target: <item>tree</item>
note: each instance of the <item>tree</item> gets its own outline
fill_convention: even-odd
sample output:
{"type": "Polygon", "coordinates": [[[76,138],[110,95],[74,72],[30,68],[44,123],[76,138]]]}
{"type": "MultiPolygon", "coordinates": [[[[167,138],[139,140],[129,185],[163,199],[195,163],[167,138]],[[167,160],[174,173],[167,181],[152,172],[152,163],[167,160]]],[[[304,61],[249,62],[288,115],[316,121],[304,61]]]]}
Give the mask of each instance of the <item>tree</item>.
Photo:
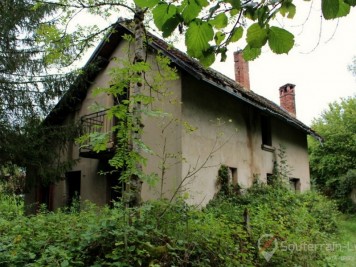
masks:
{"type": "Polygon", "coordinates": [[[31,0],[2,0],[0,4],[0,115],[0,171],[0,179],[15,179],[21,176],[28,165],[43,167],[52,163],[49,159],[53,159],[52,153],[42,145],[48,136],[52,135],[51,130],[46,132],[40,129],[41,118],[51,109],[57,98],[61,96],[76,75],[56,70],[49,63],[44,60],[45,48],[43,43],[38,42],[37,29],[44,24],[57,23],[55,16],[56,6],[50,5],[42,5],[38,8],[34,9],[35,2],[31,0]]]}
{"type": "Polygon", "coordinates": [[[2,22],[0,27],[0,113],[3,119],[7,118],[11,125],[17,125],[23,122],[24,117],[33,115],[43,111],[47,112],[52,99],[62,96],[63,88],[67,85],[66,81],[70,80],[68,75],[60,74],[53,69],[44,61],[43,56],[45,49],[44,45],[37,42],[37,29],[43,23],[54,23],[57,21],[53,17],[55,10],[55,6],[51,5],[43,5],[34,11],[34,2],[30,0],[5,0],[0,2],[0,18],[2,22]]]}
{"type": "MultiPolygon", "coordinates": [[[[309,140],[311,175],[316,186],[329,196],[336,197],[341,187],[343,187],[342,182],[345,180],[340,178],[345,176],[349,171],[356,168],[356,97],[345,98],[338,102],[334,102],[330,104],[327,110],[323,112],[320,118],[315,119],[311,127],[317,131],[325,140],[321,143],[311,138],[309,140]]],[[[345,192],[347,199],[352,188],[348,188],[348,192],[345,192]]]]}
{"type": "MultiPolygon", "coordinates": [[[[252,60],[258,57],[261,53],[261,48],[267,44],[275,54],[288,53],[294,45],[294,36],[285,29],[275,26],[274,21],[280,16],[292,19],[297,11],[296,1],[290,0],[271,0],[267,1],[235,0],[210,1],[204,0],[181,0],[177,1],[153,0],[133,0],[133,2],[115,1],[105,1],[73,0],[47,1],[37,1],[37,3],[51,3],[67,11],[65,24],[71,20],[73,16],[87,9],[92,14],[100,15],[106,19],[112,19],[116,12],[121,12],[132,18],[136,15],[133,5],[141,8],[142,13],[149,17],[152,16],[154,23],[164,38],[174,35],[176,30],[185,34],[185,44],[189,55],[199,60],[207,67],[215,61],[215,55],[221,55],[222,62],[226,59],[227,45],[241,40],[245,33],[247,44],[243,50],[245,59],[252,60]]],[[[348,15],[351,7],[356,5],[356,0],[321,0],[321,14],[326,20],[339,18],[348,15]]]]}

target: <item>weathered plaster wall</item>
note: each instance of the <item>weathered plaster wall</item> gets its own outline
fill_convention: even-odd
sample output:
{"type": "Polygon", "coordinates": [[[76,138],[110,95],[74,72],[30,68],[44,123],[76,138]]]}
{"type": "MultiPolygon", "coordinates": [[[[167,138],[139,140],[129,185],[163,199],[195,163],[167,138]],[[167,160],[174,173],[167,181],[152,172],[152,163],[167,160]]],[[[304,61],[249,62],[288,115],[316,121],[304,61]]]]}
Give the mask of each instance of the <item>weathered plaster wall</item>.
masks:
{"type": "MultiPolygon", "coordinates": [[[[143,184],[142,196],[143,200],[162,198],[171,199],[175,193],[176,189],[180,183],[181,179],[181,149],[182,145],[181,132],[181,79],[179,78],[165,83],[156,91],[146,86],[143,93],[154,97],[154,102],[146,108],[150,111],[158,111],[162,115],[143,115],[142,121],[144,126],[142,139],[144,143],[151,149],[151,153],[143,153],[148,160],[144,168],[145,173],[149,174],[153,173],[157,174],[157,180],[154,186],[150,186],[147,182],[143,184]]],[[[155,59],[152,53],[148,59],[154,72],[158,71],[158,67],[155,61],[155,59]]]]}
{"type": "MultiPolygon", "coordinates": [[[[189,203],[205,205],[217,191],[216,183],[218,170],[221,164],[237,169],[238,184],[243,188],[250,187],[255,176],[266,183],[266,173],[272,173],[276,150],[272,152],[260,149],[262,145],[260,111],[246,105],[240,101],[201,82],[184,73],[183,77],[182,110],[182,119],[197,129],[192,132],[182,131],[182,149],[183,155],[186,160],[183,164],[183,170],[182,177],[188,176],[195,171],[196,166],[202,168],[187,180],[186,187],[189,194],[189,203]],[[219,128],[217,121],[224,125],[219,128]],[[217,151],[211,153],[212,149],[217,151]]],[[[309,189],[309,169],[305,134],[301,133],[281,122],[272,118],[272,145],[277,148],[280,143],[286,146],[287,158],[288,162],[293,168],[292,177],[302,179],[302,190],[309,189]]]]}
{"type": "Polygon", "coordinates": [[[309,162],[307,146],[307,136],[302,132],[278,120],[272,120],[272,126],[273,142],[275,147],[277,148],[281,145],[285,146],[286,152],[286,157],[287,163],[290,167],[290,177],[300,179],[300,191],[310,190],[310,181],[309,162]]]}

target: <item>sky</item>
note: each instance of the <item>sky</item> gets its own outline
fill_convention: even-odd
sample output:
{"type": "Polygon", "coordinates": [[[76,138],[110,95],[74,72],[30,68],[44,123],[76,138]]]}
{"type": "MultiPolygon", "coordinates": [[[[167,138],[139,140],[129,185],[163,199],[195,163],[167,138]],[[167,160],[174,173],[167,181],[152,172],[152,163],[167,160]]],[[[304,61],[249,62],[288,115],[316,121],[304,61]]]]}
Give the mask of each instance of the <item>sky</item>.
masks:
{"type": "MultiPolygon", "coordinates": [[[[295,46],[288,54],[278,55],[271,52],[267,45],[262,51],[262,55],[254,61],[249,62],[251,90],[279,104],[279,87],[288,83],[296,84],[296,111],[298,119],[310,126],[314,118],[320,117],[323,110],[327,109],[329,103],[340,100],[340,98],[356,95],[356,79],[348,69],[353,59],[356,55],[356,7],[352,8],[348,16],[335,20],[327,21],[321,18],[321,0],[295,1],[297,8],[296,15],[292,20],[279,16],[273,23],[288,30],[295,35],[295,46]]],[[[217,62],[211,67],[234,79],[234,71],[233,52],[246,46],[243,40],[229,47],[227,62],[217,62]]],[[[178,48],[185,52],[184,36],[179,35],[174,43],[178,48]]],[[[97,19],[91,21],[97,23],[97,19]]]]}
{"type": "MultiPolygon", "coordinates": [[[[309,126],[314,118],[320,117],[322,111],[328,108],[328,104],[341,98],[356,95],[356,79],[347,68],[356,54],[356,8],[353,8],[348,16],[338,20],[326,21],[321,21],[320,1],[315,1],[308,17],[311,2],[302,2],[297,4],[297,15],[292,21],[285,19],[276,21],[279,25],[294,33],[296,45],[288,55],[275,55],[268,48],[264,48],[261,57],[249,63],[251,90],[279,104],[279,87],[287,83],[295,84],[297,118],[309,126]]],[[[234,72],[233,51],[237,50],[238,46],[229,47],[229,56],[225,63],[216,62],[212,67],[234,79],[234,72]]]]}

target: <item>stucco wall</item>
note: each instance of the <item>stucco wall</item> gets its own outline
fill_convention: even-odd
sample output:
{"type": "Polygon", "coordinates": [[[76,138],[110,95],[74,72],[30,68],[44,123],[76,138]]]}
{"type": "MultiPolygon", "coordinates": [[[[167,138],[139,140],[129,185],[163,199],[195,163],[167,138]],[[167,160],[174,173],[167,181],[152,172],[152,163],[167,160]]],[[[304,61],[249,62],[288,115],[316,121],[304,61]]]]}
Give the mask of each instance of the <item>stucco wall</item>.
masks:
{"type": "Polygon", "coordinates": [[[300,131],[278,120],[272,120],[272,130],[274,146],[277,148],[281,145],[285,146],[286,153],[286,157],[287,163],[290,168],[290,177],[300,179],[300,191],[310,190],[310,181],[309,162],[307,146],[307,136],[300,131]]]}
{"type": "MultiPolygon", "coordinates": [[[[182,110],[182,120],[187,122],[197,130],[190,132],[182,129],[182,149],[183,155],[186,160],[183,164],[182,177],[191,176],[186,182],[186,189],[189,194],[189,203],[205,205],[214,195],[217,191],[216,182],[219,167],[223,164],[233,168],[237,168],[237,182],[243,188],[250,187],[256,176],[262,181],[266,182],[266,174],[273,172],[273,163],[276,158],[277,149],[273,152],[261,149],[262,142],[260,112],[256,109],[247,105],[223,92],[217,90],[208,85],[198,81],[185,73],[183,77],[182,110]],[[197,174],[191,175],[195,170],[197,174]]],[[[309,167],[305,134],[297,131],[293,128],[275,119],[271,119],[272,133],[272,144],[276,149],[281,143],[286,147],[287,159],[293,170],[291,177],[300,178],[302,183],[302,190],[309,189],[309,167]]]]}

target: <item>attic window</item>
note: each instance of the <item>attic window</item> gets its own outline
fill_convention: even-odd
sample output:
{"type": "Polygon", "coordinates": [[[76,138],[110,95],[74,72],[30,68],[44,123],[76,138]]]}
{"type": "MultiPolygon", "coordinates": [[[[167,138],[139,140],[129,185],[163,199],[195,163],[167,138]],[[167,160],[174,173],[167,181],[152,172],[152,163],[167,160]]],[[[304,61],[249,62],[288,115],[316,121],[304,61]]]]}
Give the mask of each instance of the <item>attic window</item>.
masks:
{"type": "Polygon", "coordinates": [[[271,126],[271,122],[269,117],[265,116],[261,116],[261,126],[262,144],[264,146],[272,146],[272,141],[271,126]]]}

